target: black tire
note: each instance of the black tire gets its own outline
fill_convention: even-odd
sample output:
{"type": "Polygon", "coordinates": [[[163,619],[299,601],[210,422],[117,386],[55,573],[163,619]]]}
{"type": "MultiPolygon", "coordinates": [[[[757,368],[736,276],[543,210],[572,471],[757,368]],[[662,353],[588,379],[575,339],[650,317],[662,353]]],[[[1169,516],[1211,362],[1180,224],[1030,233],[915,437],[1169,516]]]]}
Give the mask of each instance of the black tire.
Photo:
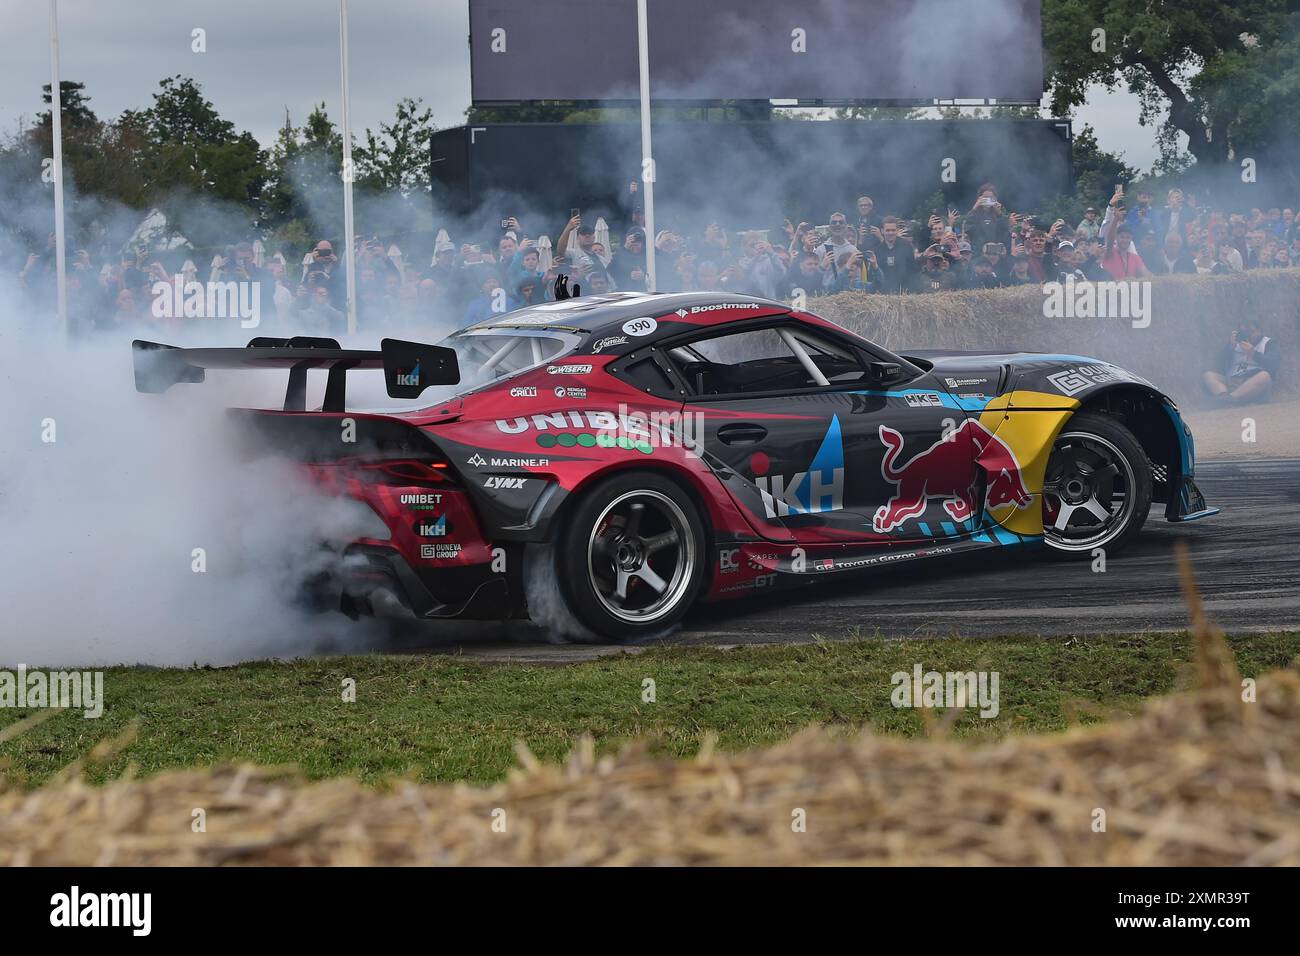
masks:
{"type": "Polygon", "coordinates": [[[673,627],[692,606],[706,578],[706,542],[699,513],[689,495],[670,479],[642,470],[610,476],[584,492],[563,515],[552,546],[532,550],[524,577],[530,617],[554,637],[589,642],[628,642],[664,633],[673,627]],[[555,608],[554,596],[557,585],[564,609],[555,608]]]}
{"type": "Polygon", "coordinates": [[[1111,556],[1130,544],[1138,536],[1149,512],[1152,494],[1151,464],[1137,439],[1122,423],[1107,415],[1082,412],[1071,417],[1054,443],[1045,476],[1043,500],[1044,518],[1044,538],[1049,555],[1064,559],[1090,559],[1095,548],[1101,548],[1111,556]]]}

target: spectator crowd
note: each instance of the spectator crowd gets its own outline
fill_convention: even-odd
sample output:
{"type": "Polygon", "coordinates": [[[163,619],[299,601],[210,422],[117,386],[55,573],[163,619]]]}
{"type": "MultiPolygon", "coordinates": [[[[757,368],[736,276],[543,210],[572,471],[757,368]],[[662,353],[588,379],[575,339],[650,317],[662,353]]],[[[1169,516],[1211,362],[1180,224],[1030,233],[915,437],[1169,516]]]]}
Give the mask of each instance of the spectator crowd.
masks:
{"type": "MultiPolygon", "coordinates": [[[[1050,224],[1005,208],[993,183],[982,184],[966,212],[951,208],[923,223],[880,214],[871,196],[859,196],[851,212],[833,211],[823,224],[785,221],[783,230],[736,230],[719,221],[690,236],[666,227],[647,237],[633,182],[629,219],[615,228],[576,209],[564,223],[525,222],[510,216],[458,244],[445,230],[438,232],[431,260],[409,261],[397,246],[376,236],[355,238],[358,323],[362,329],[404,328],[435,321],[442,327],[464,325],[549,298],[560,274],[586,294],[647,289],[646,243],[654,241],[658,291],[716,290],[783,299],[839,293],[925,293],[1045,283],[1072,277],[1077,281],[1121,280],[1168,274],[1212,274],[1300,265],[1300,226],[1293,208],[1227,212],[1173,188],[1158,207],[1150,193],[1139,189],[1131,202],[1120,186],[1102,211],[1090,207],[1076,225],[1058,219],[1050,224]]],[[[191,257],[175,273],[163,263],[176,256],[134,249],[112,261],[96,263],[85,249],[70,250],[68,264],[69,315],[76,331],[182,323],[186,317],[158,307],[159,284],[251,282],[257,286],[261,333],[337,334],[346,330],[346,285],[341,257],[329,240],[320,240],[305,253],[265,253],[260,242],[227,246],[200,270],[191,257]]],[[[53,303],[54,272],[53,237],[42,252],[29,255],[18,277],[36,305],[53,303]]]]}

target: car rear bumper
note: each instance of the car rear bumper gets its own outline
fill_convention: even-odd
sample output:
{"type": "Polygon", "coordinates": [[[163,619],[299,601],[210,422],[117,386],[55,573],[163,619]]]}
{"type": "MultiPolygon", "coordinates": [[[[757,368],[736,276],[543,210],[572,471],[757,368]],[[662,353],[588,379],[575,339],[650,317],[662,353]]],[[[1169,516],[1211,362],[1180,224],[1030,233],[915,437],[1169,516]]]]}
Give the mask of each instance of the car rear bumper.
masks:
{"type": "Polygon", "coordinates": [[[493,571],[491,565],[415,569],[395,548],[372,545],[355,544],[345,549],[340,580],[345,609],[360,613],[430,620],[457,618],[486,620],[514,617],[514,603],[507,574],[493,571]]]}

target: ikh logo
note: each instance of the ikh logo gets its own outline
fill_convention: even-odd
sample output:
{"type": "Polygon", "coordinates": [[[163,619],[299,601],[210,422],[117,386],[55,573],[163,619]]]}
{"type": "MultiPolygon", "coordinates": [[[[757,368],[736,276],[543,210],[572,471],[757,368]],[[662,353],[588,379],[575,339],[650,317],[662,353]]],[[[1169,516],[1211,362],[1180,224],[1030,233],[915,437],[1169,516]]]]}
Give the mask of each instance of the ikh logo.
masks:
{"type": "Polygon", "coordinates": [[[955,520],[964,521],[975,514],[977,503],[977,488],[981,472],[990,476],[986,496],[987,508],[1014,506],[1017,510],[1028,506],[1031,500],[1022,478],[1020,468],[1010,448],[975,419],[967,419],[946,439],[940,439],[902,465],[896,464],[905,443],[899,432],[884,425],[879,426],[879,436],[886,449],[881,465],[882,476],[897,487],[894,494],[873,516],[873,529],[881,533],[892,531],[908,519],[923,516],[930,498],[942,498],[944,510],[955,520]]]}
{"type": "Polygon", "coordinates": [[[446,514],[437,516],[435,521],[429,522],[420,522],[415,525],[414,531],[416,536],[425,538],[434,537],[445,537],[447,532],[446,514]]]}
{"type": "MultiPolygon", "coordinates": [[[[779,475],[756,475],[755,482],[762,496],[767,518],[842,510],[843,506],[844,458],[840,424],[836,415],[832,421],[807,471],[797,473],[788,479],[779,475]]],[[[766,468],[766,456],[760,459],[751,462],[755,469],[766,468]]]]}
{"type": "Polygon", "coordinates": [[[420,360],[419,359],[409,373],[398,370],[396,376],[396,385],[401,386],[419,387],[420,382],[420,360]]]}

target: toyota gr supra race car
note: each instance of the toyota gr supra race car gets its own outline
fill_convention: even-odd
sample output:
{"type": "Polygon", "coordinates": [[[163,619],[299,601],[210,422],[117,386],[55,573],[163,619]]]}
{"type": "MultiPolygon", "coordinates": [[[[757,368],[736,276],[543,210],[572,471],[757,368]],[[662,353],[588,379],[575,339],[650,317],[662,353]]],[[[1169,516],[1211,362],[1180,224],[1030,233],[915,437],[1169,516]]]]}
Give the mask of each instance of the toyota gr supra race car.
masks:
{"type": "Polygon", "coordinates": [[[733,598],[830,575],[977,550],[1032,544],[1049,557],[1091,556],[1099,547],[1111,554],[1137,537],[1155,501],[1170,522],[1214,515],[1194,483],[1193,439],[1172,401],[1145,380],[1107,362],[1072,355],[890,352],[818,316],[742,294],[625,294],[573,298],[520,309],[460,330],[436,345],[385,339],[380,351],[346,350],[330,339],[254,339],[246,349],[183,349],[134,342],[137,389],[157,393],[178,382],[202,382],[205,368],[285,368],[291,370],[284,409],[235,411],[278,450],[295,457],[318,487],[363,501],[378,517],[373,534],[348,543],[341,593],[345,611],[364,613],[385,609],[420,619],[533,617],[577,639],[627,640],[664,631],[697,601],[733,598]],[[346,409],[345,374],[382,367],[391,397],[428,400],[383,413],[346,409]],[[307,369],[330,371],[321,409],[305,409],[307,369]],[[355,422],[355,441],[340,441],[344,418],[355,422]]]}

